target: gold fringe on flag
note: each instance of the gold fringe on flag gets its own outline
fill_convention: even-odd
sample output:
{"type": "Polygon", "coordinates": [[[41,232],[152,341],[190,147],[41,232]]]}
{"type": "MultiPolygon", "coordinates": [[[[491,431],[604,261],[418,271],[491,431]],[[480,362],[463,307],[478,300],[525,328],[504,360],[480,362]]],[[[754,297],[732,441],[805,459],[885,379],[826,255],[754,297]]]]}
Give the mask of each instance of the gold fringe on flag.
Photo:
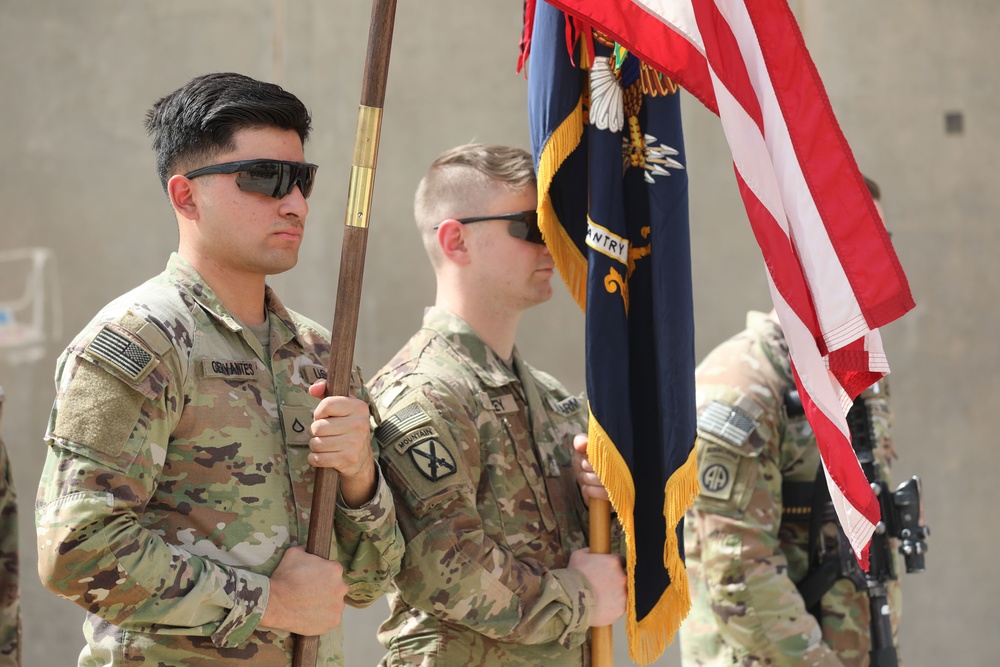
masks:
{"type": "Polygon", "coordinates": [[[555,175],[568,155],[572,153],[580,143],[584,129],[582,97],[574,109],[552,134],[546,143],[537,165],[538,211],[540,229],[561,276],[569,291],[581,309],[586,310],[587,270],[587,260],[570,238],[565,228],[560,222],[551,201],[550,188],[555,175]]]}
{"type": "MultiPolygon", "coordinates": [[[[588,456],[605,487],[625,533],[628,588],[627,632],[631,659],[643,666],[656,660],[671,641],[690,608],[688,582],[676,535],[676,528],[698,494],[697,465],[693,447],[688,459],[666,482],[663,512],[667,527],[664,549],[664,564],[672,581],[649,614],[639,622],[636,617],[634,576],[636,560],[634,510],[636,499],[631,473],[612,441],[590,411],[588,456]]],[[[552,204],[550,189],[553,179],[565,160],[579,145],[583,136],[585,122],[582,96],[575,108],[547,140],[537,165],[539,225],[562,278],[581,309],[586,311],[587,275],[587,260],[560,222],[552,204]]]]}
{"type": "Polygon", "coordinates": [[[641,665],[646,665],[656,660],[670,643],[690,609],[690,599],[686,569],[679,550],[676,529],[687,510],[691,507],[699,491],[695,450],[693,446],[687,461],[671,475],[665,486],[665,499],[663,512],[666,523],[666,541],[664,547],[664,564],[670,576],[670,584],[650,612],[639,622],[636,617],[635,574],[636,557],[634,511],[636,499],[634,483],[627,465],[591,410],[590,412],[587,453],[591,464],[603,482],[625,534],[628,587],[628,601],[626,625],[631,660],[641,665]]]}

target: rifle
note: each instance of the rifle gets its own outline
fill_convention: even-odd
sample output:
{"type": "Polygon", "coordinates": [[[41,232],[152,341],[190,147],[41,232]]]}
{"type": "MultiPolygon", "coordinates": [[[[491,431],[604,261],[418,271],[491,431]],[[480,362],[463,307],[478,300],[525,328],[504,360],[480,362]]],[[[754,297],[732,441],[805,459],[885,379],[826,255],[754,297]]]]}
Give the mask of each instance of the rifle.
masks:
{"type": "Polygon", "coordinates": [[[907,573],[922,572],[925,568],[926,539],[931,529],[922,523],[921,508],[922,483],[919,477],[913,476],[892,492],[888,492],[885,479],[879,476],[874,453],[875,436],[869,403],[872,397],[881,393],[881,386],[877,383],[855,400],[847,416],[854,451],[879,503],[881,518],[875,529],[869,549],[870,565],[868,572],[862,570],[843,530],[838,529],[837,554],[828,553],[819,534],[823,523],[836,520],[822,469],[818,472],[810,529],[810,573],[797,586],[808,609],[815,615],[821,598],[839,579],[848,578],[859,591],[865,591],[869,599],[870,615],[870,667],[897,667],[898,659],[893,642],[887,593],[889,582],[898,578],[895,569],[890,538],[896,538],[900,543],[898,551],[903,556],[907,573]],[[813,550],[819,550],[814,558],[813,550]]]}

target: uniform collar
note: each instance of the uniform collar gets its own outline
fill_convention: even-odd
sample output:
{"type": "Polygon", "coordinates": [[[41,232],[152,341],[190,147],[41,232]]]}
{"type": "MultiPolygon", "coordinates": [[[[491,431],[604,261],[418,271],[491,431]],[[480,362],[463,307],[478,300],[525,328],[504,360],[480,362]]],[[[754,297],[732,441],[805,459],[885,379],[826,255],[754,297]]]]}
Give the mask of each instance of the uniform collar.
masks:
{"type": "MultiPolygon", "coordinates": [[[[169,258],[166,271],[172,280],[183,285],[194,301],[200,305],[204,311],[216,318],[224,326],[232,332],[243,332],[245,327],[225,307],[197,271],[190,263],[175,252],[169,258]]],[[[265,285],[265,306],[270,315],[272,337],[277,333],[279,346],[282,346],[297,336],[295,326],[289,313],[270,286],[265,285]]],[[[256,338],[248,330],[247,338],[256,338]]]]}
{"type": "Polygon", "coordinates": [[[495,351],[485,343],[467,322],[451,312],[433,305],[425,310],[423,328],[431,330],[438,334],[454,352],[468,362],[469,366],[486,386],[501,387],[518,381],[512,369],[518,368],[521,362],[517,348],[513,348],[511,365],[510,367],[499,358],[495,351]]]}

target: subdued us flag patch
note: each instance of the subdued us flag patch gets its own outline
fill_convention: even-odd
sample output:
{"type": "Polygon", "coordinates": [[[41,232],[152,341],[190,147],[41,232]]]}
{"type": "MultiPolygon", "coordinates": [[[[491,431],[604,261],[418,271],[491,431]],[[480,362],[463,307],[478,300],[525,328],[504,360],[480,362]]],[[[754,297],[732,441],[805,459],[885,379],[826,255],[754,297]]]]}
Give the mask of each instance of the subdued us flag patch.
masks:
{"type": "Polygon", "coordinates": [[[385,419],[375,431],[375,435],[381,443],[387,446],[393,445],[401,438],[420,426],[431,421],[429,415],[417,403],[412,403],[397,411],[385,419]]]}
{"type": "Polygon", "coordinates": [[[752,416],[739,407],[729,405],[717,400],[712,400],[698,417],[697,424],[698,429],[716,436],[737,447],[742,446],[756,427],[756,423],[752,416]]]}
{"type": "Polygon", "coordinates": [[[106,325],[97,335],[87,347],[87,352],[96,357],[112,365],[134,381],[139,380],[148,369],[154,358],[152,354],[126,336],[106,325]]]}

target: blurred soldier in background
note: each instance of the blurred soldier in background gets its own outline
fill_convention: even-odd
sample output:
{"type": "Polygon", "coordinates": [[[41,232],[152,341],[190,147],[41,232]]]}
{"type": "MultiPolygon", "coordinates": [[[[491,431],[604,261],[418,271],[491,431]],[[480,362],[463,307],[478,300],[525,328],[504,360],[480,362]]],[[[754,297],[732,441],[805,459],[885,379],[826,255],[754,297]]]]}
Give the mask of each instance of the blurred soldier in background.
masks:
{"type": "MultiPolygon", "coordinates": [[[[692,595],[692,610],[680,631],[683,666],[768,666],[819,665],[828,667],[869,665],[871,614],[866,585],[832,511],[815,439],[800,403],[792,375],[787,344],[775,312],[747,314],[747,328],[712,351],[697,368],[698,435],[697,448],[701,493],[685,520],[685,550],[692,595]],[[811,586],[820,563],[832,568],[826,584],[811,586]]],[[[883,379],[857,397],[869,417],[875,474],[888,486],[889,463],[896,457],[892,446],[888,383],[883,379]]],[[[892,646],[898,647],[898,626],[901,604],[899,585],[893,574],[886,587],[891,623],[892,646]]],[[[877,206],[878,186],[866,179],[877,206]]]]}
{"type": "MultiPolygon", "coordinates": [[[[21,625],[19,597],[19,576],[17,498],[10,464],[0,429],[0,667],[19,667],[21,663],[21,625]]],[[[4,391],[0,387],[0,426],[2,426],[4,391]]]]}

